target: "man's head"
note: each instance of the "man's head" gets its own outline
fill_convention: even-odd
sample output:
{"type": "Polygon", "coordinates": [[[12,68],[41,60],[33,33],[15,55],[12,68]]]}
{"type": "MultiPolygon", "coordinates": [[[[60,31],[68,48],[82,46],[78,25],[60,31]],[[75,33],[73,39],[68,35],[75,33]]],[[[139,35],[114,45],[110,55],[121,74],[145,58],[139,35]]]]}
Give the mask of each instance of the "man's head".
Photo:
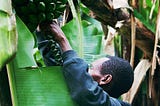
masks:
{"type": "Polygon", "coordinates": [[[126,92],[131,88],[134,78],[133,71],[129,63],[125,60],[117,57],[109,56],[108,57],[102,58],[101,58],[97,60],[92,63],[92,66],[89,70],[89,74],[93,77],[94,80],[98,82],[99,86],[100,86],[111,96],[117,98],[121,95],[126,92]]]}

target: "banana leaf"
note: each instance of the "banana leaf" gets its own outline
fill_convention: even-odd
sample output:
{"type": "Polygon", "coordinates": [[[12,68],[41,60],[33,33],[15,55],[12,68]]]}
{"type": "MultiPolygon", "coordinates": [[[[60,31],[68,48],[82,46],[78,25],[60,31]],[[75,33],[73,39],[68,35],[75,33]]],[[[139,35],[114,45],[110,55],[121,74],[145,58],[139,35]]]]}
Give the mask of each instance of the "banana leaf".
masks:
{"type": "Polygon", "coordinates": [[[18,17],[17,18],[17,29],[19,37],[18,38],[18,48],[16,57],[11,61],[7,65],[7,69],[11,93],[12,102],[13,106],[54,106],[58,105],[63,106],[74,106],[76,105],[72,100],[70,96],[60,67],[48,67],[38,68],[35,62],[33,55],[34,39],[32,34],[18,17]]]}
{"type": "Polygon", "coordinates": [[[83,52],[83,41],[82,43],[83,39],[82,41],[83,37],[83,31],[81,21],[82,21],[81,18],[81,13],[79,5],[79,3],[74,3],[74,1],[72,0],[68,0],[68,3],[71,9],[72,14],[73,16],[74,22],[77,22],[73,24],[75,28],[76,34],[76,38],[78,38],[77,42],[78,40],[78,46],[77,44],[78,48],[77,46],[78,51],[77,51],[80,57],[83,58],[84,57],[83,52]]]}
{"type": "Polygon", "coordinates": [[[94,24],[86,20],[83,20],[82,23],[83,32],[84,34],[80,36],[83,36],[82,39],[79,39],[79,36],[77,34],[78,30],[77,23],[75,19],[74,19],[68,23],[64,26],[63,25],[62,29],[70,43],[73,49],[78,53],[79,53],[79,57],[81,53],[82,54],[83,54],[82,58],[86,60],[88,62],[90,62],[94,60],[99,57],[104,55],[104,48],[102,38],[103,40],[103,33],[102,29],[98,28],[101,27],[100,23],[98,24],[94,24]],[[84,49],[79,49],[79,47],[83,48],[84,49]],[[81,51],[82,50],[84,51],[81,51]]]}
{"type": "Polygon", "coordinates": [[[10,0],[0,0],[0,69],[14,57],[16,53],[17,47],[17,39],[16,26],[15,15],[12,13],[11,2],[10,0]]]}
{"type": "Polygon", "coordinates": [[[72,100],[71,98],[62,73],[61,71],[61,67],[57,67],[53,66],[54,67],[28,68],[18,69],[13,71],[12,69],[12,65],[8,66],[8,69],[11,74],[12,72],[12,81],[13,83],[11,87],[14,89],[13,102],[12,100],[13,106],[76,106],[76,105],[72,100]]]}
{"type": "Polygon", "coordinates": [[[33,35],[28,29],[21,19],[17,16],[16,18],[17,24],[17,29],[19,38],[18,39],[18,46],[16,58],[16,62],[14,62],[14,63],[17,68],[21,68],[33,66],[37,66],[36,62],[33,55],[34,55],[33,52],[34,47],[35,43],[33,35]]]}

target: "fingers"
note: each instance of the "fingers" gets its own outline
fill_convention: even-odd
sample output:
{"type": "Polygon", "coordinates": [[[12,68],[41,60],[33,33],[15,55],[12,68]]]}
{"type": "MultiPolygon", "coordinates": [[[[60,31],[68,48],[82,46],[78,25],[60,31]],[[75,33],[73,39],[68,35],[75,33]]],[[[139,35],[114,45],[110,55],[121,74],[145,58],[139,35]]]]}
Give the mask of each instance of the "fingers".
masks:
{"type": "Polygon", "coordinates": [[[58,27],[56,25],[52,24],[51,24],[49,28],[50,32],[54,35],[57,35],[59,32],[58,27]]]}
{"type": "Polygon", "coordinates": [[[65,36],[59,25],[58,26],[57,22],[52,20],[53,21],[41,22],[39,26],[40,31],[44,32],[45,35],[50,35],[55,39],[53,40],[59,41],[61,41],[59,40],[65,37],[65,36]]]}
{"type": "Polygon", "coordinates": [[[52,22],[52,24],[50,24],[50,29],[51,33],[58,35],[59,34],[63,34],[63,32],[60,27],[56,22],[52,22]]]}
{"type": "Polygon", "coordinates": [[[49,20],[51,21],[44,21],[40,23],[37,29],[38,30],[45,33],[45,35],[52,34],[52,31],[54,31],[50,29],[55,29],[55,27],[50,27],[57,24],[56,21],[49,20]]]}

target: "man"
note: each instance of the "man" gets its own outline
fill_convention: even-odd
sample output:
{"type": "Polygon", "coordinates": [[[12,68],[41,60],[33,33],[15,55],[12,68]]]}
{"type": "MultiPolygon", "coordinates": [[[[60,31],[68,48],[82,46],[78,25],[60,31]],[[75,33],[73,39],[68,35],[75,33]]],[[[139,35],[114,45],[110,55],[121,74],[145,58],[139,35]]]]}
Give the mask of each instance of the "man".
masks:
{"type": "MultiPolygon", "coordinates": [[[[41,27],[39,31],[45,32],[49,32],[54,36],[54,40],[59,44],[62,51],[63,65],[63,71],[62,69],[67,84],[71,94],[71,96],[75,102],[81,106],[131,106],[127,103],[117,99],[118,97],[129,90],[133,82],[133,72],[131,67],[129,63],[121,58],[109,56],[107,57],[101,58],[93,62],[90,67],[88,65],[83,59],[79,58],[74,50],[73,50],[64,34],[61,29],[56,23],[52,21],[53,22],[48,22],[40,26],[41,27]]],[[[52,59],[44,54],[43,51],[46,46],[47,42],[44,43],[45,39],[40,39],[44,37],[43,36],[43,35],[39,35],[41,36],[38,36],[39,45],[41,45],[39,48],[42,53],[44,58],[51,61],[52,59]],[[43,43],[44,45],[41,44],[43,43]]]]}

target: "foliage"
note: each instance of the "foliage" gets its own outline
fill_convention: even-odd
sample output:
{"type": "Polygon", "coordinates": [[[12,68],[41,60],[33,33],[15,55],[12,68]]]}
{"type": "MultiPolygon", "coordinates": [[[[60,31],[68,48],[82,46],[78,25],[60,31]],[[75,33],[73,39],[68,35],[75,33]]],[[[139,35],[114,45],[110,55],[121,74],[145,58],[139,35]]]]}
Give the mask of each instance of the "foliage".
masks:
{"type": "MultiPolygon", "coordinates": [[[[78,53],[80,52],[84,55],[83,57],[86,61],[90,62],[94,60],[97,57],[95,56],[103,55],[104,53],[102,49],[103,49],[103,44],[102,40],[103,38],[103,34],[102,30],[98,30],[98,26],[95,25],[85,20],[82,21],[83,29],[84,33],[82,38],[83,38],[81,42],[79,39],[79,37],[77,35],[77,29],[78,31],[77,25],[75,19],[72,20],[72,21],[67,24],[63,27],[62,28],[70,43],[74,50],[78,52],[78,53]],[[83,48],[84,51],[80,51],[79,46],[80,44],[81,46],[80,47],[83,48]],[[83,44],[82,46],[81,43],[82,42],[83,42],[83,44]]],[[[99,26],[100,28],[100,23],[99,26]]]]}
{"type": "Polygon", "coordinates": [[[35,61],[33,57],[33,48],[34,44],[33,40],[34,40],[33,36],[28,35],[32,35],[23,22],[17,17],[17,29],[19,33],[19,40],[17,54],[16,58],[13,59],[7,66],[7,71],[8,73],[10,86],[12,99],[13,106],[21,105],[26,106],[45,105],[43,106],[54,105],[58,105],[75,106],[75,105],[71,99],[61,71],[61,69],[62,68],[53,66],[54,67],[45,67],[41,68],[35,67],[36,65],[35,61]],[[24,38],[24,35],[26,39],[21,39],[24,38]],[[19,62],[22,61],[22,64],[19,62]]]}
{"type": "Polygon", "coordinates": [[[139,19],[145,26],[153,32],[155,33],[156,29],[155,23],[156,23],[157,16],[158,12],[158,8],[159,0],[154,0],[157,2],[154,2],[150,0],[146,0],[146,3],[143,2],[143,0],[139,0],[138,4],[139,4],[138,8],[135,9],[134,12],[135,17],[139,19]]]}
{"type": "Polygon", "coordinates": [[[0,57],[1,55],[0,62],[0,69],[7,63],[8,63],[9,60],[13,58],[16,52],[17,42],[16,23],[15,25],[15,16],[12,11],[11,6],[11,4],[9,0],[5,1],[1,1],[0,6],[0,57]]]}
{"type": "Polygon", "coordinates": [[[34,45],[35,43],[33,35],[28,29],[24,23],[23,23],[19,17],[16,17],[17,26],[18,36],[19,34],[18,43],[18,50],[16,56],[16,66],[19,68],[34,66],[37,66],[35,60],[34,61],[33,51],[34,45]]]}

